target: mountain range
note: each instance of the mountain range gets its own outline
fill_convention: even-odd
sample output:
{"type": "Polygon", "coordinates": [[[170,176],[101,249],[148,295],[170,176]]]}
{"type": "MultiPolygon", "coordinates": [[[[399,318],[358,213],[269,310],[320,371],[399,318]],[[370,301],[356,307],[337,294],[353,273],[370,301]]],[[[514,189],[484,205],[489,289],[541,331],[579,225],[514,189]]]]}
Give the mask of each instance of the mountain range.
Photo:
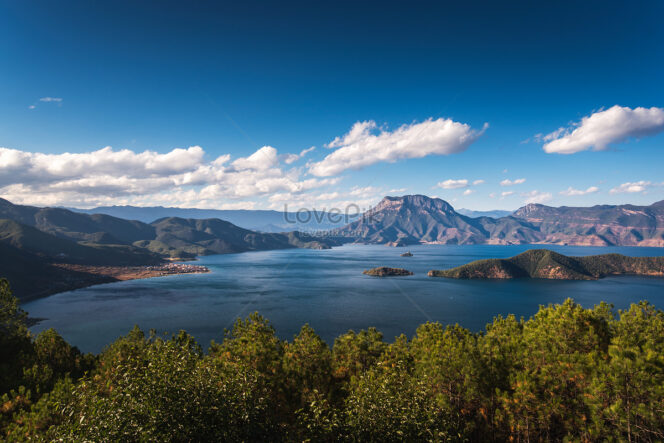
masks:
{"type": "Polygon", "coordinates": [[[203,255],[290,248],[326,249],[340,244],[352,242],[402,246],[413,244],[542,244],[650,246],[664,246],[664,201],[647,206],[623,205],[602,205],[590,207],[552,207],[531,203],[504,217],[472,217],[461,214],[443,200],[420,195],[408,195],[399,197],[385,197],[373,208],[351,223],[329,230],[319,237],[298,231],[282,232],[260,232],[240,227],[228,221],[215,218],[187,218],[171,216],[150,221],[129,220],[106,214],[88,214],[61,208],[43,208],[19,205],[0,199],[0,277],[7,277],[18,288],[17,295],[24,299],[107,280],[100,274],[76,272],[84,265],[89,267],[128,266],[145,266],[163,263],[167,260],[190,259],[203,255]]]}
{"type": "Polygon", "coordinates": [[[23,300],[61,291],[113,280],[95,272],[96,268],[125,266],[146,266],[162,264],[168,259],[192,259],[199,255],[204,255],[275,249],[302,248],[327,249],[339,243],[331,239],[318,238],[301,232],[263,233],[241,228],[229,222],[217,219],[187,219],[175,217],[162,218],[149,224],[140,221],[123,219],[103,214],[82,214],[62,208],[41,208],[15,204],[0,198],[0,276],[9,279],[17,296],[23,300]],[[62,265],[85,265],[90,272],[78,272],[62,265]]]}
{"type": "Polygon", "coordinates": [[[337,214],[324,211],[302,210],[295,212],[268,210],[223,210],[167,207],[158,206],[150,207],[140,207],[128,206],[107,206],[88,209],[67,208],[72,211],[85,214],[103,214],[125,219],[140,221],[144,223],[150,223],[156,220],[169,217],[175,217],[189,219],[221,219],[246,229],[263,232],[282,232],[287,231],[320,232],[344,226],[359,216],[359,214],[337,214]]]}
{"type": "Polygon", "coordinates": [[[385,197],[374,207],[357,220],[344,227],[333,230],[333,234],[360,242],[401,246],[411,244],[557,244],[607,246],[611,245],[634,246],[664,246],[664,200],[648,206],[622,205],[601,205],[590,207],[552,207],[539,204],[528,204],[506,217],[469,217],[456,212],[452,206],[443,200],[420,195],[408,195],[400,197],[385,197]]]}

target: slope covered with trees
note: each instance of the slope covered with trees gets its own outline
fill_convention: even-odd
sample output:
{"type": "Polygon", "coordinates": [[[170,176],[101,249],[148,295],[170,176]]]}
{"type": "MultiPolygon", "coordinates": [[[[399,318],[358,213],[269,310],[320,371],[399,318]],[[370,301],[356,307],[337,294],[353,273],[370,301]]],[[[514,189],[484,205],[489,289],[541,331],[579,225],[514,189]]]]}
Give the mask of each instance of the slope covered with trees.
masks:
{"type": "Polygon", "coordinates": [[[588,280],[601,278],[612,275],[633,275],[664,276],[664,257],[630,257],[619,254],[608,254],[579,257],[570,257],[545,249],[536,249],[527,251],[511,258],[503,259],[487,259],[479,260],[454,268],[446,270],[435,270],[429,271],[429,276],[465,279],[491,279],[536,278],[572,280],[588,280]]]}
{"type": "Polygon", "coordinates": [[[25,325],[25,317],[4,282],[0,284],[0,393],[0,435],[10,441],[492,441],[661,441],[664,437],[664,314],[645,301],[617,314],[606,303],[587,310],[568,299],[564,304],[544,307],[529,320],[498,316],[482,333],[473,333],[461,327],[429,323],[421,325],[412,339],[401,335],[389,344],[375,328],[343,334],[329,348],[307,324],[291,341],[280,340],[267,320],[257,314],[236,322],[221,343],[212,343],[207,353],[184,330],[174,336],[155,336],[136,328],[107,347],[100,355],[83,355],[51,329],[32,338],[25,325]]]}

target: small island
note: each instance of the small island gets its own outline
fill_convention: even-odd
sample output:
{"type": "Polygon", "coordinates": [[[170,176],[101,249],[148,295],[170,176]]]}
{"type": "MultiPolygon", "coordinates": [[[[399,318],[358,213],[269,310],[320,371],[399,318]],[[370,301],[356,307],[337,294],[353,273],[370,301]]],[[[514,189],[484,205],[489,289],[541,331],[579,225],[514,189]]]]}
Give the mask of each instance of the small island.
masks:
{"type": "Polygon", "coordinates": [[[399,256],[404,257],[411,257],[414,255],[409,251],[404,253],[403,253],[399,256]]]}
{"type": "Polygon", "coordinates": [[[571,280],[594,280],[608,276],[623,275],[664,276],[664,257],[630,257],[618,254],[608,254],[580,257],[570,257],[545,249],[536,249],[527,251],[514,257],[503,259],[488,259],[474,261],[465,265],[445,270],[430,270],[427,276],[463,279],[502,279],[525,278],[571,280]]]}
{"type": "Polygon", "coordinates": [[[392,276],[409,276],[414,274],[412,272],[405,269],[400,268],[382,267],[379,267],[363,271],[363,274],[371,276],[381,277],[392,276]]]}

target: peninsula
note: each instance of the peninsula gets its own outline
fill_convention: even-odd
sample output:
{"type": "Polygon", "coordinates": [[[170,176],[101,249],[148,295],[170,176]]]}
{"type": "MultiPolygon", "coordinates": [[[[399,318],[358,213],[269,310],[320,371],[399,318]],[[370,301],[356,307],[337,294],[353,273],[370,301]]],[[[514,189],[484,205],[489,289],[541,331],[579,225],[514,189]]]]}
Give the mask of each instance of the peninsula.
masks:
{"type": "Polygon", "coordinates": [[[432,270],[427,274],[431,277],[441,277],[461,279],[500,279],[529,278],[571,280],[594,280],[608,276],[623,275],[664,276],[664,257],[630,257],[618,254],[608,254],[580,257],[570,257],[545,249],[533,249],[507,259],[487,259],[474,261],[465,265],[445,270],[432,270]]]}

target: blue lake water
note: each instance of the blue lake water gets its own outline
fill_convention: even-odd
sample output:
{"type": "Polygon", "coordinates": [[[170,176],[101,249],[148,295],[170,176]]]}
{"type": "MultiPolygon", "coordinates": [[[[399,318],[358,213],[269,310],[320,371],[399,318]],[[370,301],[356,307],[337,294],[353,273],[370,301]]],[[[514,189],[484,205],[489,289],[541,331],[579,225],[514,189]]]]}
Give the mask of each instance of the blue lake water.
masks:
{"type": "MultiPolygon", "coordinates": [[[[204,257],[198,262],[211,268],[209,274],[180,275],[105,284],[59,294],[25,304],[23,308],[33,317],[48,319],[31,328],[34,333],[54,327],[64,338],[84,351],[97,352],[137,324],[146,331],[153,328],[161,332],[189,331],[206,349],[211,339],[221,341],[224,328],[230,328],[235,319],[257,311],[270,320],[281,338],[290,340],[303,324],[308,323],[331,345],[335,337],[351,329],[358,330],[375,325],[389,341],[401,333],[412,336],[417,326],[427,321],[436,321],[446,324],[458,323],[472,330],[480,330],[497,315],[532,316],[541,304],[558,303],[570,297],[587,308],[606,300],[620,310],[639,300],[648,300],[660,308],[664,307],[664,278],[622,276],[593,281],[552,281],[546,280],[468,281],[426,277],[427,270],[454,267],[477,259],[509,257],[534,247],[529,245],[509,246],[479,245],[467,246],[427,245],[410,247],[414,257],[399,257],[406,249],[372,245],[348,245],[323,251],[298,249],[255,252],[204,257]],[[364,276],[361,271],[378,266],[403,267],[414,272],[415,276],[382,278],[364,276]]],[[[568,255],[590,255],[614,252],[634,256],[664,256],[664,248],[547,246],[547,248],[568,255]]]]}

